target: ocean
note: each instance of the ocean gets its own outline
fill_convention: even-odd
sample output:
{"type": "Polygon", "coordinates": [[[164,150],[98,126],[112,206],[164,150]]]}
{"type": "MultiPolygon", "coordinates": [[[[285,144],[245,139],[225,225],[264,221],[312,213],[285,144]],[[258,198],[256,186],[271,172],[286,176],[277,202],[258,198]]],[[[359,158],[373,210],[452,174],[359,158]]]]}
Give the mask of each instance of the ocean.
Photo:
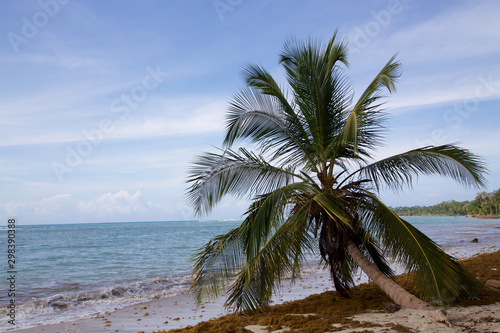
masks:
{"type": "MultiPolygon", "coordinates": [[[[157,298],[171,297],[188,291],[190,284],[191,254],[214,236],[227,232],[238,225],[239,221],[185,221],[175,222],[97,223],[53,225],[16,225],[16,325],[17,329],[87,317],[157,298]]],[[[498,249],[500,237],[500,219],[484,220],[461,217],[406,217],[408,221],[432,238],[449,253],[458,257],[490,249],[498,249]],[[473,238],[478,238],[478,243],[470,243],[473,238]]],[[[2,278],[0,284],[0,331],[10,327],[6,310],[11,297],[8,296],[8,274],[7,259],[5,255],[2,264],[2,278]]],[[[0,228],[2,233],[0,247],[4,247],[3,253],[7,252],[7,226],[0,228]]]]}

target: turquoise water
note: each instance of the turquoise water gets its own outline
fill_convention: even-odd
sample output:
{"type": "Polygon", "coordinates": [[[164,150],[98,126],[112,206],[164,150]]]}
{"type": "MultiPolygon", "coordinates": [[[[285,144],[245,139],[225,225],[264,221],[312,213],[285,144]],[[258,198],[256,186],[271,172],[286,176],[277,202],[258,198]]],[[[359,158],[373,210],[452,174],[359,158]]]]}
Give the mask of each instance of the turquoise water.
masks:
{"type": "MultiPolygon", "coordinates": [[[[20,302],[61,293],[97,290],[120,285],[128,285],[132,283],[160,277],[173,277],[188,274],[190,265],[189,257],[193,251],[214,236],[226,232],[238,224],[234,222],[164,222],[48,225],[32,226],[19,226],[16,233],[17,253],[18,287],[19,293],[17,297],[20,302]]],[[[5,295],[0,295],[0,303],[4,304],[7,300],[5,295]]]]}
{"type": "MultiPolygon", "coordinates": [[[[191,263],[189,258],[195,250],[215,236],[226,232],[240,224],[234,221],[213,221],[209,222],[156,222],[48,225],[26,226],[16,225],[16,301],[17,305],[16,328],[25,328],[41,323],[45,324],[86,317],[107,311],[146,301],[153,298],[173,296],[187,291],[190,284],[189,274],[191,263]]],[[[3,257],[1,278],[0,287],[0,329],[10,327],[5,312],[5,306],[10,299],[7,294],[7,258],[3,257]]],[[[7,248],[7,228],[3,226],[0,244],[7,248]]]]}
{"type": "MultiPolygon", "coordinates": [[[[226,232],[238,225],[238,221],[212,221],[208,222],[153,222],[19,226],[16,231],[16,267],[17,271],[16,288],[16,302],[24,304],[18,308],[18,323],[27,326],[39,323],[48,323],[73,318],[79,318],[159,297],[167,297],[188,291],[190,281],[189,275],[191,264],[189,258],[193,252],[213,237],[226,232]]],[[[405,218],[446,249],[460,248],[466,251],[474,251],[473,246],[499,245],[500,237],[500,220],[480,220],[461,217],[409,217],[405,218]],[[469,243],[474,237],[480,240],[478,244],[469,243]]],[[[3,312],[9,299],[2,284],[0,298],[3,312]]],[[[7,248],[7,229],[3,227],[0,246],[7,248]]],[[[7,259],[2,262],[2,281],[6,281],[7,259]]],[[[1,312],[0,328],[7,327],[3,320],[7,317],[1,312]]]]}
{"type": "Polygon", "coordinates": [[[469,218],[462,216],[455,217],[451,216],[410,216],[403,219],[411,223],[445,249],[453,249],[462,253],[469,251],[474,251],[475,248],[481,248],[500,244],[500,219],[481,219],[469,218]],[[479,243],[475,244],[470,243],[474,238],[478,238],[479,243]]]}

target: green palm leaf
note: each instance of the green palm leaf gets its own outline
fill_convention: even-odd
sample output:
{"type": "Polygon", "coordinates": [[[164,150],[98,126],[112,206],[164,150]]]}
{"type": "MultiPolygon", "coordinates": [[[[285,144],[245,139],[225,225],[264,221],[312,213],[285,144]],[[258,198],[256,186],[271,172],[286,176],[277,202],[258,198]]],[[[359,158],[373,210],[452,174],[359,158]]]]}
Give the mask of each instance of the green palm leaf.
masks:
{"type": "Polygon", "coordinates": [[[480,159],[469,151],[453,145],[436,146],[425,147],[413,150],[377,161],[360,169],[361,178],[368,178],[374,183],[377,188],[381,188],[384,184],[393,189],[400,189],[404,186],[408,186],[412,184],[413,178],[422,175],[432,175],[447,176],[461,184],[478,188],[484,187],[485,181],[483,174],[485,173],[486,169],[482,164],[480,159]]]}
{"type": "Polygon", "coordinates": [[[362,207],[365,226],[379,241],[384,251],[389,254],[396,262],[405,266],[407,272],[411,272],[421,290],[421,297],[425,300],[441,304],[455,299],[464,295],[471,296],[478,284],[463,268],[460,264],[447,254],[433,241],[409,223],[404,220],[386,206],[373,194],[363,189],[365,197],[362,207]]]}
{"type": "Polygon", "coordinates": [[[304,194],[315,190],[310,185],[304,182],[299,183],[297,182],[280,188],[264,195],[258,196],[250,206],[249,210],[245,214],[250,224],[249,230],[245,240],[245,252],[247,256],[247,261],[251,261],[260,250],[262,244],[266,242],[268,237],[283,221],[289,209],[288,205],[291,205],[298,195],[304,196],[304,194]]]}
{"type": "Polygon", "coordinates": [[[386,88],[391,94],[395,89],[395,84],[401,73],[401,64],[395,60],[395,56],[393,56],[372,81],[362,94],[353,108],[339,136],[340,142],[334,142],[333,145],[338,146],[343,146],[345,145],[352,146],[355,154],[358,152],[358,145],[364,148],[373,148],[379,141],[379,134],[381,130],[381,125],[385,119],[385,115],[380,108],[381,104],[377,101],[381,98],[381,89],[386,88]]]}
{"type": "Polygon", "coordinates": [[[270,191],[284,185],[292,182],[294,177],[301,178],[303,177],[294,173],[294,167],[282,168],[274,166],[267,162],[261,157],[243,149],[238,153],[228,149],[221,154],[209,153],[200,156],[191,170],[191,176],[187,181],[192,184],[188,190],[187,195],[198,214],[209,212],[221,199],[225,194],[233,194],[237,196],[241,196],[247,194],[251,195],[263,190],[270,191]]]}
{"type": "Polygon", "coordinates": [[[193,270],[193,280],[191,289],[195,292],[195,298],[198,304],[205,300],[217,298],[240,268],[244,265],[245,260],[243,252],[242,240],[248,226],[243,223],[240,227],[236,228],[224,235],[217,236],[193,254],[192,261],[194,261],[193,270]]]}
{"type": "Polygon", "coordinates": [[[271,150],[274,155],[271,159],[278,160],[282,160],[281,163],[288,164],[308,164],[314,169],[315,162],[310,155],[308,137],[303,135],[304,129],[292,109],[286,113],[287,105],[280,104],[278,100],[269,95],[260,93],[254,89],[245,89],[236,95],[229,109],[227,121],[227,134],[224,142],[227,147],[231,146],[236,140],[249,138],[254,142],[258,142],[260,149],[264,152],[271,150]]]}
{"type": "Polygon", "coordinates": [[[315,144],[317,156],[326,162],[325,149],[330,141],[340,131],[346,111],[351,99],[351,89],[347,79],[340,65],[347,66],[346,53],[346,44],[342,42],[336,42],[336,33],[323,51],[319,46],[311,42],[307,44],[294,40],[287,42],[281,55],[280,60],[287,74],[289,84],[293,92],[294,101],[305,121],[308,132],[315,144]],[[342,112],[330,112],[333,108],[342,112]]]}
{"type": "Polygon", "coordinates": [[[273,231],[266,241],[253,256],[252,260],[248,261],[238,274],[236,280],[229,289],[230,293],[226,304],[237,309],[256,309],[267,303],[273,292],[279,291],[285,279],[290,279],[291,283],[299,276],[300,266],[304,258],[304,250],[312,250],[315,242],[308,230],[307,214],[309,207],[306,203],[299,210],[273,231]]]}
{"type": "Polygon", "coordinates": [[[307,231],[309,227],[307,220],[308,204],[304,204],[298,212],[285,220],[286,212],[283,208],[294,194],[305,189],[307,185],[300,183],[295,183],[276,190],[268,194],[260,196],[251,206],[247,215],[241,226],[224,235],[215,238],[193,256],[195,261],[194,270],[194,279],[192,287],[195,292],[198,302],[218,296],[221,289],[233,278],[237,277],[231,288],[231,295],[228,299],[228,305],[234,306],[239,309],[252,309],[263,304],[269,297],[274,289],[278,288],[283,278],[289,276],[293,278],[297,275],[303,256],[304,249],[310,249],[313,239],[307,231]],[[262,294],[255,296],[256,291],[262,294]],[[251,287],[256,284],[260,286],[251,287]]]}

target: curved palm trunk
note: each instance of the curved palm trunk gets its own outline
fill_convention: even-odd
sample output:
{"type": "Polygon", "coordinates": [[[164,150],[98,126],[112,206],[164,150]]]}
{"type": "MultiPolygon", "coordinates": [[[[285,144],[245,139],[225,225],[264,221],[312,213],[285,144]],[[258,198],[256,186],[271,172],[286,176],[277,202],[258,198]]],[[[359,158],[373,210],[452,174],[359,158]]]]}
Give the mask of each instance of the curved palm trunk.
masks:
{"type": "Polygon", "coordinates": [[[375,284],[380,288],[397,304],[403,307],[420,310],[434,310],[434,308],[417,297],[411,294],[394,281],[383,274],[370,262],[352,241],[348,241],[347,249],[351,257],[375,284]]]}

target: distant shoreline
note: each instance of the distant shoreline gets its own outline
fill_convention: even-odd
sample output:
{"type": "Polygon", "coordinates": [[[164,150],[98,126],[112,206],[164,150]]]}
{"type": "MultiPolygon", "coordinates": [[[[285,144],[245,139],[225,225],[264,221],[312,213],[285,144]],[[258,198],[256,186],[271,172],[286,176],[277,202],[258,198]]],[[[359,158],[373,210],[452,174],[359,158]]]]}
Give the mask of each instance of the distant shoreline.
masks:
{"type": "Polygon", "coordinates": [[[472,218],[485,219],[499,219],[500,217],[500,215],[486,214],[488,215],[467,215],[466,217],[472,218]]]}
{"type": "Polygon", "coordinates": [[[456,215],[438,214],[415,214],[409,215],[403,214],[399,214],[397,215],[406,217],[411,216],[428,217],[434,216],[439,217],[448,216],[453,217],[457,217],[461,216],[464,217],[468,217],[470,216],[462,215],[456,215]]]}
{"type": "Polygon", "coordinates": [[[440,216],[461,217],[473,218],[482,219],[500,219],[500,215],[486,214],[488,215],[456,215],[438,214],[434,214],[412,215],[398,214],[398,215],[403,217],[414,216],[420,216],[429,217],[433,216],[440,217],[440,216]]]}
{"type": "Polygon", "coordinates": [[[394,212],[401,216],[459,216],[476,218],[481,219],[500,219],[500,189],[497,190],[489,193],[485,192],[477,193],[476,198],[471,201],[458,201],[452,200],[446,201],[430,206],[422,206],[418,205],[414,206],[402,206],[390,207],[394,212]]]}

